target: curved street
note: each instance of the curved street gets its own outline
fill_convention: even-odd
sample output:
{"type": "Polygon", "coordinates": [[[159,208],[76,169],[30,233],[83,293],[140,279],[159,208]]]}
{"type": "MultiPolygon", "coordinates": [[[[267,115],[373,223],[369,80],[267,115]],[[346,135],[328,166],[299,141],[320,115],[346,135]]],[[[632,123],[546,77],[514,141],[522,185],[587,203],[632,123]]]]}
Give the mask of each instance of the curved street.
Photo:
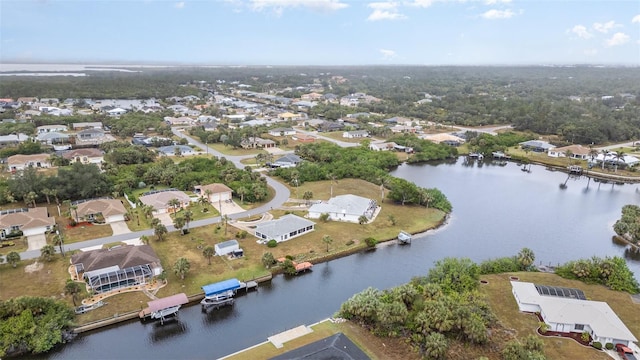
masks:
{"type": "MultiPolygon", "coordinates": [[[[227,215],[230,219],[234,220],[266,212],[272,209],[281,207],[288,199],[290,195],[288,188],[271,177],[265,176],[268,185],[274,189],[275,195],[270,201],[256,208],[249,210],[227,215]]],[[[62,246],[65,252],[95,246],[103,245],[109,243],[139,238],[144,235],[149,236],[153,235],[153,229],[146,229],[146,230],[83,241],[62,246]]],[[[220,157],[224,157],[231,162],[238,168],[242,169],[246,166],[239,161],[252,156],[228,156],[208,147],[209,154],[220,157]]],[[[203,219],[190,222],[190,228],[200,227],[215,224],[221,222],[221,216],[203,219]]],[[[186,135],[177,128],[172,128],[174,134],[179,137],[188,139],[192,143],[205,150],[208,146],[186,135]]],[[[40,257],[41,253],[39,249],[21,252],[20,256],[22,260],[32,259],[40,257]]],[[[167,228],[168,232],[177,231],[171,224],[167,228]]]]}

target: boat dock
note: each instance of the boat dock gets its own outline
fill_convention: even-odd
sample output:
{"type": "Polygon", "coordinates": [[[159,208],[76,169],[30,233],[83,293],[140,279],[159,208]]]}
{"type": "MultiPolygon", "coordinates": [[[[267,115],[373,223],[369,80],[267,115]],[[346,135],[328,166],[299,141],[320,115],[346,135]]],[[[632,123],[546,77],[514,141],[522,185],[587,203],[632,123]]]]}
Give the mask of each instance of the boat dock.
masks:
{"type": "Polygon", "coordinates": [[[304,262],[296,264],[295,263],[295,267],[296,273],[305,272],[303,271],[310,270],[313,266],[313,264],[309,262],[304,262]]]}
{"type": "MultiPolygon", "coordinates": [[[[236,279],[227,280],[202,286],[205,295],[201,302],[202,308],[204,310],[211,307],[216,308],[216,309],[222,306],[233,305],[234,301],[233,297],[238,289],[243,288],[247,289],[247,283],[242,283],[236,279]]],[[[257,282],[255,286],[257,287],[257,282]]]]}
{"type": "Polygon", "coordinates": [[[188,297],[183,292],[178,294],[148,302],[148,307],[139,312],[139,317],[144,320],[147,319],[160,320],[163,325],[166,319],[170,317],[176,317],[181,306],[188,303],[189,301],[188,297]]]}

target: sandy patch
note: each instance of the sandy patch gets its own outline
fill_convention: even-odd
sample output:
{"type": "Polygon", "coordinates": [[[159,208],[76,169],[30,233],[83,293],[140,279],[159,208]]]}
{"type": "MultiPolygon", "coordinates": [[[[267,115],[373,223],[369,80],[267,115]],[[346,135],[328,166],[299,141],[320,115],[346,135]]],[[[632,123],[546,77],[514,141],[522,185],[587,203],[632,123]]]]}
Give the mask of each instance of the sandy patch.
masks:
{"type": "Polygon", "coordinates": [[[36,262],[30,265],[25,266],[25,272],[27,273],[31,273],[36,272],[42,269],[43,268],[43,264],[36,261],[36,262]]]}

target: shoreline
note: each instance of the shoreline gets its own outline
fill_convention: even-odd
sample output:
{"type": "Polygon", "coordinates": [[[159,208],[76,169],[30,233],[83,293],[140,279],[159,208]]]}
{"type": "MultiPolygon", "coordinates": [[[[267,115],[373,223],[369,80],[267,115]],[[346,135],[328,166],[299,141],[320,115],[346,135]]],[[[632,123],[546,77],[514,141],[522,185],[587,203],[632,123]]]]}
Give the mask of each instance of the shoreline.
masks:
{"type": "MultiPolygon", "coordinates": [[[[103,328],[138,319],[139,310],[132,310],[121,314],[116,312],[115,316],[77,325],[70,330],[72,333],[77,334],[95,331],[103,328]]],[[[369,248],[364,244],[339,252],[330,254],[307,260],[315,265],[350,256],[365,251],[374,251],[379,244],[388,244],[397,238],[393,237],[379,240],[376,246],[369,248]]],[[[413,235],[422,236],[445,227],[449,224],[451,213],[444,213],[441,219],[433,226],[429,228],[410,233],[413,235]]],[[[275,275],[282,275],[282,271],[279,268],[269,269],[270,274],[253,280],[260,284],[271,280],[275,275]]],[[[193,306],[204,297],[204,293],[198,293],[196,294],[188,295],[189,302],[184,306],[193,306]]]]}

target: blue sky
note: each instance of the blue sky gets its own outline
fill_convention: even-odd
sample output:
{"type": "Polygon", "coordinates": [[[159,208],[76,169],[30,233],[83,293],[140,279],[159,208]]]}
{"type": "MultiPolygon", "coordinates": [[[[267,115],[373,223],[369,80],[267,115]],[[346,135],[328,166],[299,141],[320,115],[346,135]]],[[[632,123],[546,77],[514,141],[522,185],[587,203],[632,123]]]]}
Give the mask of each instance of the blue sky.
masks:
{"type": "Polygon", "coordinates": [[[110,1],[0,0],[0,61],[5,62],[115,62],[204,64],[213,65],[342,65],[399,64],[434,65],[613,64],[640,65],[640,1],[592,0],[543,1],[491,0],[406,0],[373,2],[340,0],[222,0],[214,1],[114,0],[110,1]]]}

